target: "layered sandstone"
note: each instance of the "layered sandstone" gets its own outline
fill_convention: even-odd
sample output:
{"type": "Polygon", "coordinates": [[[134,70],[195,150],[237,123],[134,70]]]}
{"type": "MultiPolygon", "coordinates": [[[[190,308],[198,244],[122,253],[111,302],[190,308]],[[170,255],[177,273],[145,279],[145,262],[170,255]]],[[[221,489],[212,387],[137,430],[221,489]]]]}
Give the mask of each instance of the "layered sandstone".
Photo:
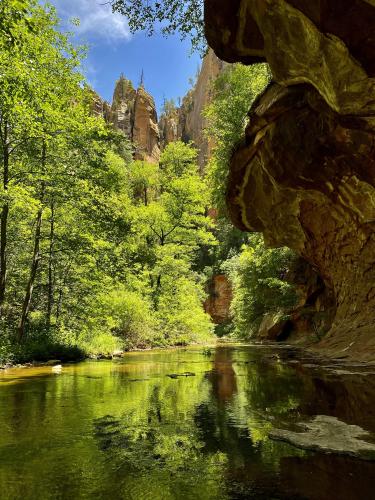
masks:
{"type": "Polygon", "coordinates": [[[219,57],[230,62],[240,61],[246,64],[268,60],[275,80],[250,109],[250,120],[243,142],[237,149],[231,162],[227,201],[233,222],[242,230],[263,232],[266,242],[272,246],[288,245],[304,257],[318,272],[328,293],[334,300],[334,312],[331,327],[319,345],[326,353],[334,356],[370,359],[375,357],[375,172],[375,7],[373,1],[351,0],[236,0],[232,2],[205,0],[205,22],[208,41],[219,57]]]}
{"type": "Polygon", "coordinates": [[[192,141],[195,145],[198,151],[198,159],[199,165],[202,171],[210,156],[213,145],[205,133],[206,121],[202,112],[211,101],[212,95],[213,83],[225,67],[225,63],[219,59],[211,48],[203,59],[202,66],[199,72],[196,83],[183,99],[180,108],[170,107],[165,114],[162,115],[159,126],[161,132],[162,142],[164,147],[170,142],[181,140],[186,143],[192,141]]]}
{"type": "Polygon", "coordinates": [[[108,115],[108,119],[116,129],[121,130],[124,134],[133,143],[135,150],[135,159],[157,162],[160,156],[158,120],[154,100],[150,94],[146,92],[142,84],[138,89],[134,88],[132,82],[121,75],[120,79],[116,83],[111,107],[108,115]]]}
{"type": "Polygon", "coordinates": [[[222,324],[230,322],[230,306],[232,299],[232,287],[226,275],[220,274],[218,275],[214,275],[208,284],[208,297],[204,304],[205,311],[210,315],[215,324],[222,324]]]}

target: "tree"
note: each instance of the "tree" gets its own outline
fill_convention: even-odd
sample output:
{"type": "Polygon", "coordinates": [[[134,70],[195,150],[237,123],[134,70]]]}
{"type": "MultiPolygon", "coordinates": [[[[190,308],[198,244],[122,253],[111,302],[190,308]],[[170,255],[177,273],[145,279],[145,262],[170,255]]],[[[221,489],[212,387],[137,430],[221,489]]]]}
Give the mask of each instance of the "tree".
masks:
{"type": "Polygon", "coordinates": [[[163,263],[174,260],[174,271],[170,271],[172,275],[176,273],[176,265],[180,265],[183,270],[182,274],[187,274],[195,255],[201,244],[213,245],[214,239],[211,232],[212,222],[206,215],[206,209],[209,200],[207,187],[204,180],[199,175],[196,161],[197,153],[193,145],[186,145],[179,141],[169,144],[161,156],[159,177],[160,193],[156,199],[138,211],[137,216],[149,248],[153,253],[153,270],[151,277],[155,305],[157,306],[162,289],[162,281],[169,278],[163,263]]]}
{"type": "Polygon", "coordinates": [[[225,180],[228,174],[228,168],[233,149],[242,137],[248,121],[248,111],[256,98],[264,89],[271,78],[267,64],[257,64],[250,66],[245,66],[241,64],[235,64],[227,67],[224,71],[214,82],[212,102],[208,105],[204,112],[207,119],[206,134],[214,143],[213,153],[208,166],[208,177],[212,192],[214,206],[218,209],[220,213],[225,214],[225,180]]]}
{"type": "Polygon", "coordinates": [[[132,149],[128,139],[105,123],[103,118],[92,114],[93,94],[78,71],[83,51],[71,44],[69,37],[57,29],[58,21],[53,8],[32,0],[13,18],[0,26],[0,125],[0,172],[2,179],[0,194],[0,345],[13,345],[14,355],[20,360],[67,357],[67,352],[80,353],[82,348],[89,352],[118,348],[179,344],[206,338],[211,333],[211,323],[202,306],[204,293],[202,277],[193,269],[195,256],[201,245],[214,245],[206,210],[208,199],[207,186],[198,173],[195,148],[181,143],[170,144],[162,156],[160,165],[132,160],[132,149]]]}
{"type": "Polygon", "coordinates": [[[142,0],[112,0],[111,2],[113,11],[122,13],[128,20],[131,32],[144,31],[150,36],[154,34],[156,29],[160,27],[162,34],[166,36],[170,35],[176,32],[180,34],[182,39],[187,37],[191,38],[193,48],[203,51],[205,47],[203,11],[203,0],[190,0],[183,2],[176,0],[150,1],[142,0]]]}
{"type": "Polygon", "coordinates": [[[291,250],[286,248],[272,249],[267,249],[264,244],[263,237],[259,234],[251,234],[248,244],[243,246],[240,253],[227,261],[222,265],[222,269],[229,275],[233,284],[233,300],[231,307],[233,318],[235,335],[242,338],[247,338],[252,335],[256,334],[258,328],[264,315],[269,312],[274,312],[282,310],[286,311],[294,306],[296,301],[296,294],[293,285],[286,280],[287,274],[293,263],[295,256],[291,250]]]}

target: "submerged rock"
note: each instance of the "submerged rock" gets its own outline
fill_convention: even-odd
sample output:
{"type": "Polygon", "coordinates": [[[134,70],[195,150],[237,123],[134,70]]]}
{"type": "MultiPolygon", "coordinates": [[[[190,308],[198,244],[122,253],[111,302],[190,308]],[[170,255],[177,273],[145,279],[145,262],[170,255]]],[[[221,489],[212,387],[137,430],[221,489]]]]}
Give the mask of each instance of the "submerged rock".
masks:
{"type": "Polygon", "coordinates": [[[362,459],[375,461],[375,443],[365,441],[364,438],[371,438],[371,434],[358,426],[346,424],[335,417],[323,415],[317,415],[312,422],[304,422],[297,425],[305,430],[302,432],[297,432],[281,429],[275,429],[269,433],[270,439],[284,441],[293,445],[299,448],[326,453],[332,453],[351,456],[362,459]]]}
{"type": "Polygon", "coordinates": [[[176,379],[180,377],[190,377],[195,376],[195,373],[191,372],[185,372],[183,373],[173,374],[169,374],[167,375],[169,378],[176,379]]]}

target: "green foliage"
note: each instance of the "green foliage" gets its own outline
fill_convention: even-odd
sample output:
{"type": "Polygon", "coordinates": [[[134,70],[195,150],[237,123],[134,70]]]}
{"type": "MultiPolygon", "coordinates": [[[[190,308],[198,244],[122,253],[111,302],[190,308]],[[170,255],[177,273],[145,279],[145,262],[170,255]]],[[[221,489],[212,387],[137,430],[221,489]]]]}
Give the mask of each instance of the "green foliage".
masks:
{"type": "Polygon", "coordinates": [[[176,32],[180,33],[181,39],[190,38],[193,49],[204,50],[206,45],[204,34],[203,7],[203,0],[190,0],[183,2],[176,0],[164,0],[155,2],[151,2],[144,0],[111,0],[113,10],[122,14],[128,19],[130,32],[144,31],[151,37],[159,27],[164,36],[170,35],[176,32]]]}
{"type": "MultiPolygon", "coordinates": [[[[122,346],[128,349],[139,347],[145,347],[152,344],[152,340],[154,335],[155,321],[151,305],[147,299],[138,293],[123,288],[114,290],[98,297],[99,315],[94,317],[89,320],[89,334],[93,327],[102,336],[103,332],[107,332],[123,340],[122,346]]],[[[94,340],[94,344],[98,341],[94,340]]]]}
{"type": "Polygon", "coordinates": [[[235,229],[228,220],[225,204],[225,188],[230,160],[236,145],[243,138],[245,129],[248,123],[248,112],[258,95],[264,90],[270,79],[269,67],[264,64],[249,66],[235,64],[228,67],[216,80],[213,87],[213,99],[205,111],[207,122],[207,134],[215,144],[212,157],[208,166],[208,182],[211,188],[212,204],[218,210],[215,233],[219,245],[209,249],[206,261],[211,268],[211,273],[225,272],[231,280],[233,289],[233,300],[231,306],[232,322],[217,328],[217,335],[226,335],[232,332],[238,337],[247,338],[256,332],[264,315],[270,311],[286,310],[294,305],[295,299],[294,288],[284,279],[293,258],[292,253],[287,248],[275,249],[266,249],[261,236],[256,234],[250,236],[235,229]]]}
{"type": "Polygon", "coordinates": [[[227,178],[229,162],[235,146],[243,136],[248,120],[247,114],[256,97],[263,91],[270,79],[269,67],[265,64],[257,64],[250,66],[245,66],[241,64],[235,64],[227,67],[223,73],[215,80],[213,90],[213,100],[207,107],[205,111],[207,122],[206,134],[216,144],[208,168],[208,178],[212,193],[214,206],[219,210],[219,215],[225,214],[225,205],[224,201],[225,191],[225,179],[227,178]]]}
{"type": "Polygon", "coordinates": [[[234,327],[234,334],[239,337],[246,338],[256,333],[262,319],[265,314],[272,311],[286,310],[294,306],[297,298],[293,285],[285,281],[288,271],[293,262],[294,254],[288,248],[268,249],[264,246],[262,235],[254,234],[249,237],[249,243],[243,247],[240,253],[224,263],[221,268],[229,275],[233,285],[233,293],[234,297],[231,305],[234,327]]]}
{"type": "Polygon", "coordinates": [[[91,114],[93,94],[78,71],[83,52],[71,44],[68,36],[57,31],[58,21],[52,8],[32,3],[15,17],[11,25],[12,35],[18,43],[8,44],[9,30],[0,31],[0,110],[0,244],[0,328],[5,335],[0,354],[4,361],[16,353],[17,359],[31,357],[45,358],[48,352],[59,358],[54,345],[66,349],[82,349],[86,352],[109,352],[117,349],[186,343],[207,338],[211,331],[210,321],[203,311],[203,278],[191,269],[201,245],[213,245],[215,241],[210,231],[211,223],[205,214],[208,201],[206,184],[198,174],[195,148],[181,143],[170,144],[163,154],[160,165],[132,160],[131,146],[122,134],[108,128],[103,119],[91,114]]]}

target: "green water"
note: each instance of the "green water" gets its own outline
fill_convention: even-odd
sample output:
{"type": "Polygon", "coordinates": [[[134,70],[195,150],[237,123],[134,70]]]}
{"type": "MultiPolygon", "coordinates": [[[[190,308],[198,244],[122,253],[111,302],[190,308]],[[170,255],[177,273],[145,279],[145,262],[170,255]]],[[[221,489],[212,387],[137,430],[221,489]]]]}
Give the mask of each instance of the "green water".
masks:
{"type": "Polygon", "coordinates": [[[64,365],[60,374],[47,367],[22,370],[9,370],[0,375],[0,500],[17,499],[246,499],[336,499],[375,498],[375,464],[354,459],[302,451],[287,444],[269,440],[268,433],[272,428],[320,413],[338,416],[349,423],[357,423],[367,428],[374,424],[374,416],[368,405],[373,393],[362,398],[363,377],[351,378],[323,375],[283,359],[283,351],[247,346],[222,346],[212,350],[211,356],[199,348],[129,354],[121,360],[84,362],[76,365],[64,365]]]}

